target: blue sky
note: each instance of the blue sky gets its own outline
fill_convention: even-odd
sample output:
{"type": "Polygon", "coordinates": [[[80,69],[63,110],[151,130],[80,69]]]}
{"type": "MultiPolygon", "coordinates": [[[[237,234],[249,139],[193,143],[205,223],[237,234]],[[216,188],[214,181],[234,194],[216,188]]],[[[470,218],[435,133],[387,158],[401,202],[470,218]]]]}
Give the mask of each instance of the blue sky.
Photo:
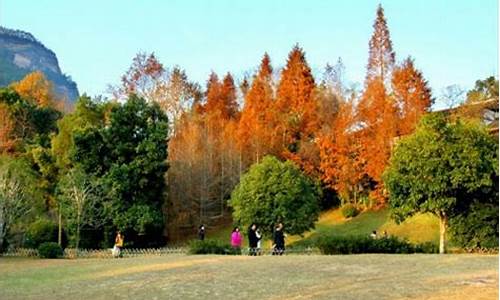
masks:
{"type": "Polygon", "coordinates": [[[274,66],[281,66],[285,64],[287,54],[296,42],[306,50],[306,58],[314,70],[320,70],[327,62],[334,63],[340,55],[346,66],[347,78],[354,82],[363,82],[368,52],[368,45],[377,6],[380,1],[385,9],[397,61],[411,55],[428,80],[435,96],[439,97],[444,87],[455,83],[469,89],[477,79],[498,74],[498,9],[496,0],[468,1],[451,0],[403,1],[399,0],[385,1],[364,0],[324,1],[263,0],[243,1],[217,0],[207,1],[99,0],[76,1],[58,0],[0,0],[0,25],[30,32],[56,53],[63,71],[73,77],[82,92],[94,95],[105,92],[107,84],[114,84],[129,66],[132,58],[139,51],[155,52],[165,66],[180,65],[191,79],[204,84],[211,69],[221,74],[229,71],[239,77],[257,67],[265,50],[269,53],[274,66]]]}

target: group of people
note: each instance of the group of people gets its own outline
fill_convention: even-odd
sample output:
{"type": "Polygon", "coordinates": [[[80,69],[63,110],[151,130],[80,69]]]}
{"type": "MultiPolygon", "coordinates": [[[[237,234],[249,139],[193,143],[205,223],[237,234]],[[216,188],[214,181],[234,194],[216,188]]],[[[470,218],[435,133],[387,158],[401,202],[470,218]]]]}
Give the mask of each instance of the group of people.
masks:
{"type": "Polygon", "coordinates": [[[376,239],[381,237],[382,238],[388,238],[389,236],[385,230],[383,232],[381,236],[378,235],[377,231],[374,230],[370,235],[371,238],[376,239]]]}
{"type": "MultiPolygon", "coordinates": [[[[248,230],[248,235],[249,255],[253,256],[262,255],[262,235],[257,225],[258,224],[253,223],[248,230]]],[[[272,255],[282,255],[285,251],[285,239],[284,228],[283,223],[279,222],[276,226],[273,233],[272,255]]],[[[231,246],[237,251],[241,251],[243,240],[243,236],[238,226],[233,228],[230,239],[231,246]]],[[[205,226],[200,224],[198,231],[198,240],[205,240],[205,226]]]]}

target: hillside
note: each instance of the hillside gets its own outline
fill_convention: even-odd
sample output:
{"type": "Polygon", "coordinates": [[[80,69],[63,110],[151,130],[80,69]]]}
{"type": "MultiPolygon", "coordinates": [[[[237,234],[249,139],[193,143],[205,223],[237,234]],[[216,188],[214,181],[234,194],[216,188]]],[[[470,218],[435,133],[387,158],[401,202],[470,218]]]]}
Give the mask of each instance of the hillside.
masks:
{"type": "Polygon", "coordinates": [[[67,75],[62,72],[59,66],[58,60],[54,52],[47,48],[31,34],[23,31],[8,29],[0,26],[0,86],[6,86],[13,82],[22,79],[25,75],[34,71],[42,71],[48,79],[53,82],[56,92],[70,101],[74,101],[78,98],[79,94],[76,83],[67,75]]]}
{"type": "MultiPolygon", "coordinates": [[[[420,214],[408,219],[401,224],[397,225],[390,218],[388,209],[384,209],[376,211],[366,211],[351,219],[345,219],[342,215],[340,209],[332,209],[321,214],[314,230],[306,233],[302,236],[289,236],[286,240],[287,245],[302,246],[310,245],[315,239],[322,235],[337,235],[341,236],[352,235],[368,235],[374,230],[380,233],[384,231],[391,235],[406,239],[413,243],[430,242],[438,243],[439,239],[439,224],[437,218],[429,214],[420,214]]],[[[231,227],[211,231],[207,230],[207,237],[229,241],[231,227]]],[[[264,242],[263,247],[270,247],[270,242],[264,242]]],[[[246,228],[243,232],[245,236],[244,243],[246,247],[246,228]]]]}

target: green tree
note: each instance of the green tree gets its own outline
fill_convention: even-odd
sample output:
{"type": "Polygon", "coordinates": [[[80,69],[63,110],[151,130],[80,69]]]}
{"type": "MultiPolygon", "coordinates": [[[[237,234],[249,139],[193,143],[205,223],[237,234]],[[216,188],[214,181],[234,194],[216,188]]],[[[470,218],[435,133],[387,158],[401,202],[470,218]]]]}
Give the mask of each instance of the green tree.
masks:
{"type": "Polygon", "coordinates": [[[494,183],[498,178],[498,144],[480,125],[459,120],[450,123],[443,114],[432,114],[423,118],[414,134],[401,139],[397,144],[384,175],[384,181],[389,193],[389,201],[393,217],[398,223],[416,213],[424,213],[429,212],[434,214],[440,219],[440,253],[444,253],[446,245],[446,235],[449,219],[464,213],[474,201],[492,201],[487,196],[498,192],[498,188],[494,183]]]}
{"type": "Polygon", "coordinates": [[[128,235],[128,240],[134,242],[134,237],[148,235],[149,241],[160,241],[158,237],[163,229],[163,221],[162,206],[164,202],[165,181],[164,177],[168,167],[166,162],[167,152],[168,121],[166,115],[156,103],[148,103],[143,99],[132,94],[124,104],[112,107],[109,116],[109,120],[105,126],[88,128],[81,132],[77,132],[74,137],[74,148],[72,160],[88,174],[98,177],[103,183],[107,192],[106,196],[109,201],[107,215],[112,221],[113,226],[125,231],[128,235]]]}
{"type": "Polygon", "coordinates": [[[491,76],[483,80],[477,80],[474,89],[467,92],[466,103],[474,103],[496,99],[498,102],[499,94],[499,83],[497,78],[491,76]]]}
{"type": "Polygon", "coordinates": [[[273,231],[274,225],[278,222],[283,222],[285,226],[285,232],[292,234],[300,234],[314,227],[314,222],[318,219],[320,189],[294,165],[292,161],[283,162],[272,156],[266,156],[261,162],[250,167],[249,171],[242,176],[240,182],[231,195],[230,206],[234,208],[233,215],[234,220],[243,225],[249,225],[254,222],[260,226],[265,234],[270,235],[273,231]]]}
{"type": "Polygon", "coordinates": [[[3,156],[0,159],[0,251],[3,250],[3,245],[5,238],[13,224],[29,213],[33,206],[33,201],[37,195],[34,175],[26,161],[21,159],[12,159],[11,157],[3,156]]]}
{"type": "Polygon", "coordinates": [[[87,226],[97,228],[104,224],[105,220],[101,199],[102,199],[100,188],[96,181],[89,177],[81,170],[73,168],[60,180],[58,188],[60,192],[59,197],[63,215],[74,234],[74,240],[77,253],[79,248],[81,229],[87,226]]]}

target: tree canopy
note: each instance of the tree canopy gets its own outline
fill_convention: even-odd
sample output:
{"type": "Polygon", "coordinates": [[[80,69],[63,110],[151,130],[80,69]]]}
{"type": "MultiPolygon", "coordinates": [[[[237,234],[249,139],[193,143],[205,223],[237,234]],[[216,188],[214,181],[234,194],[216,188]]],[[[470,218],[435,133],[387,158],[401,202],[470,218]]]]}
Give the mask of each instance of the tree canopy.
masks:
{"type": "Polygon", "coordinates": [[[261,162],[252,166],[243,176],[231,195],[230,205],[233,209],[233,217],[236,222],[247,226],[254,223],[261,227],[264,233],[270,235],[273,231],[274,226],[279,222],[283,222],[285,226],[285,232],[292,234],[301,234],[310,229],[314,228],[314,222],[318,219],[319,209],[319,201],[320,191],[317,185],[308,178],[290,161],[282,162],[272,156],[265,156],[261,162]]]}
{"type": "Polygon", "coordinates": [[[440,244],[441,253],[445,251],[445,236],[449,219],[466,211],[474,201],[487,202],[498,193],[498,188],[495,183],[498,179],[498,145],[494,138],[490,136],[486,130],[479,125],[462,121],[449,122],[443,114],[432,114],[424,118],[417,128],[415,133],[398,141],[384,176],[385,184],[389,192],[389,202],[393,218],[399,222],[417,213],[429,212],[435,214],[440,220],[441,227],[440,244]]]}

